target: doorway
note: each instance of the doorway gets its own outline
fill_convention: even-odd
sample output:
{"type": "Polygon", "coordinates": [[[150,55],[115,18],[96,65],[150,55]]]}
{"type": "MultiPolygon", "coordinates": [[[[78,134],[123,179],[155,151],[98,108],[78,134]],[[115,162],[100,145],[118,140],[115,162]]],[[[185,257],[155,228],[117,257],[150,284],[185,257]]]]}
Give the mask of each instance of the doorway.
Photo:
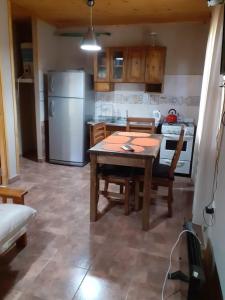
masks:
{"type": "Polygon", "coordinates": [[[35,102],[35,89],[33,69],[33,48],[32,25],[32,20],[29,18],[21,20],[13,20],[12,23],[13,40],[14,60],[16,91],[17,112],[18,126],[19,154],[23,157],[36,161],[38,160],[37,147],[36,117],[35,102]]]}

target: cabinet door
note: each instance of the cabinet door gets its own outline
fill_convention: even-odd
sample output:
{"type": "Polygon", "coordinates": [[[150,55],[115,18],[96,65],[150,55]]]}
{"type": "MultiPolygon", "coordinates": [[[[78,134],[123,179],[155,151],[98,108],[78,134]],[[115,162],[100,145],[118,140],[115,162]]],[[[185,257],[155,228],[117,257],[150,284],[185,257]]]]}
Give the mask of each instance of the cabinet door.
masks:
{"type": "Polygon", "coordinates": [[[127,82],[145,82],[145,59],[146,49],[143,47],[137,47],[133,48],[128,48],[127,57],[127,61],[126,76],[127,82]]]}
{"type": "Polygon", "coordinates": [[[110,59],[111,64],[110,73],[110,81],[113,82],[125,82],[125,75],[126,55],[127,49],[125,48],[111,48],[110,59]]]}
{"type": "Polygon", "coordinates": [[[109,49],[105,49],[105,50],[99,52],[95,54],[94,59],[94,81],[97,82],[109,82],[109,76],[110,60],[109,49]]]}
{"type": "Polygon", "coordinates": [[[146,59],[145,83],[157,84],[159,84],[163,82],[165,66],[166,48],[164,47],[149,47],[147,50],[146,59]]]}

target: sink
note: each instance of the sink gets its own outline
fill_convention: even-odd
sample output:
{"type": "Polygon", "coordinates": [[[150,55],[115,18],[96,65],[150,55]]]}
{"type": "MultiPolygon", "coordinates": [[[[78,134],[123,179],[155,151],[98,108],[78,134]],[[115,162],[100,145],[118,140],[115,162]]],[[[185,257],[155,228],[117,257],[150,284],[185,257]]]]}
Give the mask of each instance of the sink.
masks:
{"type": "Polygon", "coordinates": [[[126,118],[120,117],[116,117],[104,116],[100,116],[102,117],[98,117],[96,121],[103,122],[111,124],[124,124],[122,125],[126,124],[126,118]]]}

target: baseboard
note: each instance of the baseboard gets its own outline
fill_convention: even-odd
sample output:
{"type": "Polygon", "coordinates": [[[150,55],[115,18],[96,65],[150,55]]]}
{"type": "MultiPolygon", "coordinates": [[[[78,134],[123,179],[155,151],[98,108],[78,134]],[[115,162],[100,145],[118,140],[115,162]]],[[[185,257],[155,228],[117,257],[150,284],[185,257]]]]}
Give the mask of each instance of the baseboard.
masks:
{"type": "Polygon", "coordinates": [[[220,283],[217,269],[214,257],[213,250],[210,240],[208,240],[207,246],[204,252],[203,253],[204,260],[204,264],[206,275],[206,279],[204,300],[213,300],[211,299],[219,300],[223,300],[223,298],[220,283]]]}
{"type": "Polygon", "coordinates": [[[46,160],[42,158],[41,160],[39,157],[38,162],[41,163],[42,163],[46,161],[46,160]]]}
{"type": "Polygon", "coordinates": [[[13,177],[8,180],[8,183],[11,184],[15,182],[20,179],[20,175],[17,175],[13,177]]]}

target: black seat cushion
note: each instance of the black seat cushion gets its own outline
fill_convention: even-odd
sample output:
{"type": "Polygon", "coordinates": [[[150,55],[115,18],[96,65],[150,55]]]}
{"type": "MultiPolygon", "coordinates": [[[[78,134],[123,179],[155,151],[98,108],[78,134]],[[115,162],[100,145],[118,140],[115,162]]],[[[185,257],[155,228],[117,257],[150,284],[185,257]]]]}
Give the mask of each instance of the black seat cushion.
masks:
{"type": "Polygon", "coordinates": [[[105,165],[100,166],[98,170],[98,173],[103,176],[107,176],[124,177],[131,177],[133,174],[133,168],[124,166],[109,165],[103,164],[105,165]]]}
{"type": "Polygon", "coordinates": [[[169,173],[170,169],[170,166],[162,164],[158,164],[154,166],[153,167],[153,177],[156,177],[169,179],[174,180],[174,176],[171,177],[169,173]]]}
{"type": "MultiPolygon", "coordinates": [[[[153,165],[152,176],[155,177],[169,179],[174,180],[174,176],[171,177],[169,173],[170,169],[170,166],[158,163],[154,163],[153,165]]],[[[144,169],[142,168],[136,168],[135,173],[136,175],[140,175],[143,176],[144,174],[144,169]]]]}

